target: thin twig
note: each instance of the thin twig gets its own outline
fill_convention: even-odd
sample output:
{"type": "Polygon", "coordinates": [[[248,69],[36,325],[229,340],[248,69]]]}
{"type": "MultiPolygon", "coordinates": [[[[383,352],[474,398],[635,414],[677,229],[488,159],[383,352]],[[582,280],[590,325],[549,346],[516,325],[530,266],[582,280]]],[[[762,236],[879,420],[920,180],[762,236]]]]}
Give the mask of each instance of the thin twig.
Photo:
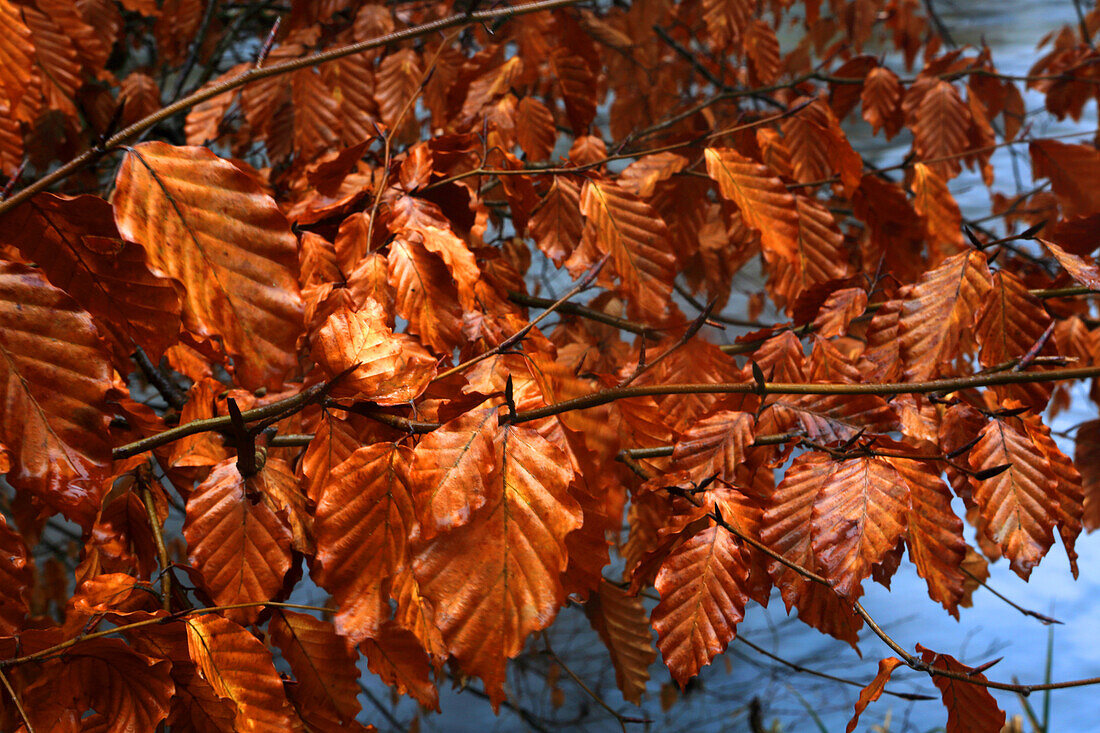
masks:
{"type": "Polygon", "coordinates": [[[13,687],[7,677],[4,673],[2,667],[0,667],[0,679],[11,698],[27,730],[27,733],[34,733],[34,728],[22,704],[13,687]]]}
{"type": "Polygon", "coordinates": [[[151,490],[147,484],[147,476],[139,469],[137,477],[140,493],[140,497],[145,508],[146,514],[153,537],[161,570],[160,576],[162,608],[166,611],[171,611],[171,601],[172,575],[168,552],[164,541],[162,525],[156,511],[155,501],[151,490]]]}

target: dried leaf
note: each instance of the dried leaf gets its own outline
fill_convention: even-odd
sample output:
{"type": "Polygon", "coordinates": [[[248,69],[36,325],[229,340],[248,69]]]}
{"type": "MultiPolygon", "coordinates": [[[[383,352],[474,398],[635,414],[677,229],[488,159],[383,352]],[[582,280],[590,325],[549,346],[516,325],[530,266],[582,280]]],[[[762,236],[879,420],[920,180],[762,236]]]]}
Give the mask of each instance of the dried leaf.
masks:
{"type": "Polygon", "coordinates": [[[649,666],[657,659],[646,612],[640,598],[628,595],[628,592],[601,578],[597,593],[591,595],[585,606],[585,611],[590,623],[608,649],[616,675],[616,683],[625,700],[639,706],[649,678],[649,666]]]}
{"type": "Polygon", "coordinates": [[[200,147],[174,147],[157,141],[139,144],[128,153],[119,170],[113,202],[116,221],[124,238],[145,245],[152,268],[183,283],[186,293],[183,303],[185,325],[201,337],[220,335],[234,360],[242,385],[279,387],[285,374],[296,365],[294,344],[301,331],[302,306],[297,283],[297,241],[273,200],[244,172],[200,147]]]}

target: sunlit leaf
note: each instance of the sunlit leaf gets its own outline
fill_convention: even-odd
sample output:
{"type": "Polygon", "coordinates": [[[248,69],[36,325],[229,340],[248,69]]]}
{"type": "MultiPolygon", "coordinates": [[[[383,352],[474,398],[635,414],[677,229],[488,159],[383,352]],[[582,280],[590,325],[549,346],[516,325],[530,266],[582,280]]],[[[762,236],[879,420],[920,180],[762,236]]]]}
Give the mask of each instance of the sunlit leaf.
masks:
{"type": "Polygon", "coordinates": [[[228,352],[235,358],[238,376],[245,385],[277,387],[286,373],[296,365],[294,344],[301,330],[301,305],[297,281],[297,242],[276,205],[243,171],[200,147],[174,147],[157,141],[137,145],[125,158],[117,176],[113,201],[116,221],[122,236],[145,246],[152,268],[183,283],[186,293],[183,303],[185,325],[201,336],[221,335],[228,352]]]}
{"type": "Polygon", "coordinates": [[[466,524],[442,534],[417,554],[413,565],[423,593],[437,608],[437,622],[449,649],[464,669],[482,678],[494,708],[504,699],[505,661],[521,652],[527,636],[550,625],[565,595],[559,578],[567,563],[564,536],[581,525],[581,510],[567,492],[573,473],[562,451],[528,428],[509,427],[500,431],[492,462],[499,466],[484,507],[466,524]]]}
{"type": "Polygon", "coordinates": [[[717,183],[722,196],[737,205],[746,224],[760,232],[763,247],[768,257],[779,257],[794,262],[797,258],[798,215],[794,197],[767,168],[746,158],[732,149],[707,148],[705,152],[708,173],[717,183]]]}
{"type": "Polygon", "coordinates": [[[325,707],[336,713],[342,722],[351,722],[359,712],[360,706],[356,699],[359,689],[357,682],[359,673],[355,663],[357,656],[345,640],[335,632],[332,624],[303,613],[280,609],[274,615],[269,625],[268,633],[289,664],[298,684],[294,691],[296,702],[300,705],[325,707]]]}
{"type": "Polygon", "coordinates": [[[213,688],[218,695],[232,702],[236,709],[235,729],[241,731],[290,730],[292,712],[284,694],[282,683],[275,669],[270,652],[253,634],[226,618],[212,614],[201,614],[188,617],[185,621],[189,654],[202,676],[213,688]]]}
{"type": "Polygon", "coordinates": [[[971,678],[973,682],[936,675],[932,680],[941,693],[948,715],[945,733],[1000,733],[1005,722],[1005,713],[999,709],[988,688],[980,684],[988,681],[985,676],[962,664],[949,655],[934,652],[918,644],[917,649],[923,661],[933,667],[965,675],[971,678]]]}
{"type": "MultiPolygon", "coordinates": [[[[215,601],[221,604],[260,602],[273,599],[291,565],[291,529],[262,498],[251,484],[253,480],[244,478],[238,470],[235,458],[229,458],[213,468],[209,476],[191,495],[187,503],[187,516],[182,533],[187,540],[189,560],[201,573],[215,601]]],[[[247,621],[255,619],[259,611],[259,606],[227,612],[228,617],[247,621]]]]}
{"type": "Polygon", "coordinates": [[[112,375],[110,363],[89,316],[68,296],[48,283],[39,272],[28,267],[0,260],[0,419],[0,439],[10,452],[11,468],[5,479],[19,491],[31,492],[42,503],[89,528],[107,487],[102,484],[110,469],[111,453],[106,439],[109,416],[106,401],[112,375]]]}
{"type": "Polygon", "coordinates": [[[318,499],[315,528],[318,546],[314,576],[318,584],[332,593],[338,610],[335,620],[339,632],[356,643],[366,638],[376,638],[383,623],[389,615],[388,581],[404,568],[408,560],[406,542],[415,522],[407,480],[409,450],[391,443],[380,443],[359,448],[330,472],[318,499]]]}

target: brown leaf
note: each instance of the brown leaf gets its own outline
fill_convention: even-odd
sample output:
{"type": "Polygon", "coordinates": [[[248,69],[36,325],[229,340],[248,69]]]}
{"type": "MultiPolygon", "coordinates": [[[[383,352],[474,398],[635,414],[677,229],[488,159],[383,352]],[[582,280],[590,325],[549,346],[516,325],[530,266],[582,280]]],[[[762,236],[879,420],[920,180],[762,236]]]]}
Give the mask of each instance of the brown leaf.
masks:
{"type": "Polygon", "coordinates": [[[581,191],[581,211],[587,219],[583,237],[592,239],[595,247],[601,254],[610,254],[613,267],[621,279],[623,288],[631,306],[646,317],[654,321],[663,320],[671,296],[675,259],[669,250],[667,228],[649,205],[615,184],[589,180],[581,191]]]}
{"type": "Polygon", "coordinates": [[[36,263],[55,286],[63,289],[92,314],[113,343],[120,371],[124,373],[133,368],[129,358],[135,347],[142,346],[153,363],[158,363],[165,350],[177,340],[180,324],[180,302],[172,282],[148,271],[146,251],[139,245],[121,240],[115,225],[110,204],[95,196],[64,197],[51,194],[41,194],[5,218],[3,240],[16,246],[27,260],[36,263]]]}
{"type": "Polygon", "coordinates": [[[39,272],[28,267],[0,260],[0,403],[0,439],[10,452],[12,468],[5,478],[19,492],[29,492],[47,506],[88,528],[99,509],[111,463],[111,454],[107,439],[109,418],[106,402],[113,372],[90,317],[71,298],[45,281],[39,272]]]}
{"type": "Polygon", "coordinates": [[[1076,436],[1074,460],[1081,473],[1084,498],[1084,508],[1083,523],[1085,528],[1092,531],[1100,527],[1100,420],[1090,420],[1079,427],[1076,436]]]}
{"type": "Polygon", "coordinates": [[[696,483],[715,476],[729,482],[734,481],[735,468],[745,461],[745,451],[754,441],[755,420],[750,413],[721,410],[697,422],[683,433],[675,445],[672,459],[677,469],[685,470],[696,483]]]}
{"type": "Polygon", "coordinates": [[[157,141],[137,145],[125,158],[117,176],[113,201],[116,221],[123,237],[144,245],[153,268],[182,282],[186,293],[183,305],[185,325],[201,337],[220,335],[236,363],[238,377],[244,386],[278,388],[287,372],[296,366],[295,343],[301,331],[302,308],[297,281],[297,241],[273,200],[243,171],[200,147],[174,147],[157,141]]]}
{"type": "Polygon", "coordinates": [[[495,709],[504,698],[505,661],[519,653],[529,635],[550,625],[565,597],[560,578],[567,565],[564,537],[581,525],[581,510],[567,490],[574,473],[562,451],[529,428],[506,427],[500,431],[492,465],[499,466],[485,505],[468,523],[438,536],[418,553],[414,561],[414,570],[422,592],[438,609],[436,620],[449,649],[464,670],[481,677],[495,709]]]}
{"type": "MultiPolygon", "coordinates": [[[[718,654],[722,653],[734,636],[737,624],[743,619],[745,606],[749,599],[748,583],[750,571],[748,552],[742,541],[724,527],[712,524],[675,547],[662,562],[654,584],[662,600],[653,610],[651,622],[658,635],[657,645],[671,674],[682,687],[718,654]]],[[[739,491],[728,489],[708,493],[708,498],[717,493],[716,503],[720,508],[722,516],[733,525],[758,522],[759,513],[739,491]],[[741,513],[755,516],[742,518],[741,513]]]]}
{"type": "Polygon", "coordinates": [[[451,354],[457,345],[463,343],[461,312],[457,290],[442,258],[426,249],[421,241],[398,236],[391,244],[388,255],[389,281],[394,290],[396,312],[409,322],[409,331],[419,336],[424,345],[438,353],[451,354]]]}
{"type": "Polygon", "coordinates": [[[1018,419],[991,419],[981,431],[979,441],[969,452],[969,464],[976,470],[989,469],[1008,464],[1008,469],[990,478],[979,480],[972,477],[973,496],[986,522],[989,536],[1010,560],[1012,569],[1025,580],[1053,544],[1052,530],[1059,513],[1056,497],[1058,483],[1050,462],[1023,428],[1018,419]]]}
{"type": "Polygon", "coordinates": [[[862,689],[855,705],[855,711],[846,728],[846,733],[853,733],[857,726],[860,715],[865,711],[869,704],[877,700],[882,694],[894,670],[905,663],[894,657],[890,657],[880,660],[878,671],[874,679],[862,689]]]}
{"type": "Polygon", "coordinates": [[[347,641],[336,633],[331,623],[306,614],[283,609],[277,609],[268,627],[270,638],[281,651],[299,684],[294,689],[295,699],[299,707],[322,707],[336,713],[342,723],[351,723],[361,709],[357,700],[359,671],[356,666],[357,655],[347,641]]]}
{"type": "Polygon", "coordinates": [[[991,279],[985,256],[979,252],[969,251],[948,258],[937,268],[927,272],[910,292],[903,305],[900,322],[900,347],[906,366],[905,376],[907,380],[922,381],[938,376],[946,371],[953,360],[959,356],[960,346],[973,329],[981,303],[991,288],[991,279]]]}
{"type": "Polygon", "coordinates": [[[962,216],[958,205],[944,181],[925,163],[918,162],[914,166],[911,188],[914,194],[914,207],[924,220],[933,251],[951,255],[963,250],[965,246],[962,230],[962,216]]]}
{"type": "Polygon", "coordinates": [[[1033,174],[1036,179],[1048,178],[1065,217],[1081,216],[1100,212],[1100,151],[1091,145],[1069,144],[1053,140],[1038,140],[1030,143],[1029,148],[1032,160],[1033,174]]]}
{"type": "Polygon", "coordinates": [[[376,638],[389,615],[389,581],[406,567],[408,560],[406,543],[415,523],[412,501],[407,483],[409,450],[392,443],[379,443],[359,448],[331,471],[318,498],[316,517],[317,552],[313,575],[317,583],[333,594],[337,609],[335,620],[337,630],[356,644],[366,638],[376,638]]]}
{"type": "Polygon", "coordinates": [[[770,258],[779,257],[793,262],[797,260],[798,214],[794,196],[788,192],[782,182],[765,167],[746,158],[733,149],[707,148],[705,152],[708,175],[716,181],[723,197],[737,205],[746,224],[759,231],[766,256],[770,258]]]}
{"type": "Polygon", "coordinates": [[[904,122],[900,106],[902,87],[897,75],[886,66],[879,66],[869,72],[865,79],[860,96],[862,107],[862,118],[871,125],[874,135],[881,129],[885,130],[887,141],[895,136],[900,130],[904,122]]]}
{"type": "Polygon", "coordinates": [[[999,709],[988,688],[979,684],[988,681],[985,676],[962,664],[949,655],[936,653],[918,644],[916,648],[925,663],[937,668],[966,675],[975,681],[971,682],[935,675],[932,681],[940,691],[948,714],[946,733],[1000,733],[1005,722],[1005,713],[999,709]]]}
{"type": "Polygon", "coordinates": [[[970,112],[953,84],[943,79],[937,81],[924,93],[911,124],[914,140],[914,153],[944,181],[948,181],[962,172],[959,154],[967,149],[967,133],[970,123],[970,112]]]}
{"type": "MultiPolygon", "coordinates": [[[[291,567],[291,529],[261,497],[255,494],[251,479],[244,479],[236,467],[236,458],[229,458],[213,468],[209,476],[189,497],[183,534],[188,543],[188,559],[201,573],[215,601],[220,604],[259,602],[273,599],[281,589],[284,577],[291,567]]],[[[249,622],[257,618],[259,605],[225,612],[227,617],[249,622]]]]}
{"type": "Polygon", "coordinates": [[[820,490],[814,501],[812,521],[812,549],[828,579],[835,581],[835,592],[856,599],[861,593],[861,581],[869,575],[872,566],[882,561],[904,534],[908,512],[907,489],[897,471],[886,461],[875,458],[858,458],[840,461],[820,490]]]}
{"type": "Polygon", "coordinates": [[[414,634],[389,620],[377,638],[365,640],[360,646],[367,658],[369,669],[400,694],[408,694],[425,707],[439,712],[438,691],[430,678],[429,659],[414,634]]]}
{"type": "Polygon", "coordinates": [[[134,651],[123,640],[100,638],[86,641],[67,651],[64,656],[47,664],[35,673],[35,680],[23,690],[23,700],[28,702],[36,730],[53,730],[58,718],[54,706],[81,715],[90,709],[100,712],[110,721],[107,730],[112,733],[130,730],[154,730],[168,715],[168,703],[174,692],[174,685],[169,675],[171,665],[167,660],[150,657],[134,651]],[[41,718],[35,713],[40,710],[45,714],[41,718]]]}
{"type": "Polygon", "coordinates": [[[234,730],[252,732],[292,729],[292,712],[284,694],[283,685],[275,669],[270,652],[252,633],[226,618],[212,614],[201,614],[188,617],[185,622],[189,654],[202,676],[220,697],[229,700],[236,710],[234,730]]]}
{"type": "Polygon", "coordinates": [[[1044,240],[1040,240],[1073,279],[1086,287],[1093,289],[1100,289],[1100,269],[1097,265],[1082,257],[1068,252],[1055,243],[1044,240]]]}
{"type": "Polygon", "coordinates": [[[522,98],[518,103],[517,113],[519,118],[516,131],[518,143],[526,155],[527,161],[542,161],[548,159],[553,150],[557,137],[553,114],[538,98],[528,96],[522,98]]]}
{"type": "Polygon", "coordinates": [[[639,706],[649,678],[649,666],[657,659],[646,612],[640,598],[630,595],[624,590],[605,580],[601,580],[597,592],[591,595],[584,608],[590,623],[608,649],[616,675],[616,683],[625,700],[639,706]]]}
{"type": "Polygon", "coordinates": [[[580,243],[583,226],[583,222],[580,210],[580,187],[567,177],[555,176],[548,192],[530,218],[528,229],[541,251],[559,267],[566,261],[580,243]]]}

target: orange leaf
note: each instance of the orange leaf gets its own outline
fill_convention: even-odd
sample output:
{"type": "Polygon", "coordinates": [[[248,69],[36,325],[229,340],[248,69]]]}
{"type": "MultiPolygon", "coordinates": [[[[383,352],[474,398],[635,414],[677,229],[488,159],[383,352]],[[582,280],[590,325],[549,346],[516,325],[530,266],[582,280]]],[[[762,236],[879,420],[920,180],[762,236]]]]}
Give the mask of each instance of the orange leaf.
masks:
{"type": "Polygon", "coordinates": [[[755,421],[750,413],[721,410],[695,423],[679,437],[675,445],[672,459],[677,469],[686,470],[692,479],[697,482],[715,476],[729,482],[734,481],[735,468],[745,461],[745,450],[753,444],[755,421]]]}
{"type": "Polygon", "coordinates": [[[462,319],[457,290],[442,258],[426,249],[422,242],[399,236],[391,243],[388,255],[389,281],[394,290],[396,312],[409,322],[408,331],[419,336],[424,345],[438,353],[451,354],[457,345],[465,342],[462,332],[462,319]]]}
{"type": "Polygon", "coordinates": [[[593,240],[596,248],[601,253],[609,253],[615,270],[622,280],[623,289],[632,307],[654,321],[662,320],[669,303],[675,271],[675,259],[670,251],[667,228],[649,205],[614,183],[589,180],[581,191],[581,210],[586,219],[584,238],[593,240]]]}
{"type": "Polygon", "coordinates": [[[494,445],[498,432],[497,407],[484,405],[446,423],[422,439],[415,449],[409,474],[409,480],[424,539],[430,539],[442,531],[467,524],[478,509],[485,505],[490,494],[495,472],[494,445]]]}
{"type": "MultiPolygon", "coordinates": [[[[930,597],[944,606],[946,610],[958,619],[958,607],[964,595],[964,586],[970,578],[961,569],[967,548],[963,535],[963,523],[951,508],[951,494],[937,467],[920,461],[885,458],[904,480],[908,490],[906,537],[910,558],[916,567],[918,573],[927,583],[930,597]]],[[[903,451],[913,453],[911,446],[897,444],[903,451]]]]}
{"type": "Polygon", "coordinates": [[[629,165],[619,176],[618,185],[639,197],[646,198],[653,196],[658,183],[667,180],[684,169],[689,161],[683,156],[670,152],[665,152],[642,156],[629,165]]]}
{"type": "MultiPolygon", "coordinates": [[[[822,454],[809,452],[796,457],[770,498],[761,523],[761,540],[788,561],[815,572],[820,569],[812,549],[813,533],[813,508],[821,489],[831,478],[839,463],[822,454]]],[[[768,570],[789,611],[797,605],[800,620],[855,646],[861,619],[842,603],[833,591],[810,581],[778,561],[771,561],[768,570]]]]}
{"type": "Polygon", "coordinates": [[[821,99],[809,100],[805,97],[795,100],[792,106],[810,102],[807,106],[783,120],[781,124],[785,144],[791,155],[795,179],[803,183],[825,180],[835,173],[839,176],[845,190],[850,194],[858,187],[862,176],[862,159],[853,149],[830,107],[821,99]]]}
{"type": "Polygon", "coordinates": [[[8,0],[0,0],[0,54],[5,60],[0,71],[0,86],[4,91],[3,98],[7,102],[10,114],[21,109],[20,101],[36,82],[32,59],[35,53],[30,30],[23,21],[20,11],[20,6],[8,0]]]}
{"type": "Polygon", "coordinates": [[[969,453],[969,464],[976,470],[989,469],[1008,464],[1007,470],[983,481],[971,477],[974,499],[986,523],[990,539],[998,545],[1011,562],[1012,569],[1025,580],[1053,544],[1052,530],[1059,512],[1056,497],[1058,482],[1049,461],[1026,432],[1018,419],[990,420],[981,431],[979,440],[969,453]]]}
{"type": "Polygon", "coordinates": [[[220,697],[230,700],[236,708],[235,731],[267,731],[292,729],[292,712],[284,694],[282,682],[275,669],[270,651],[251,633],[227,618],[211,614],[189,616],[185,621],[189,654],[202,676],[220,697]]]}
{"type": "Polygon", "coordinates": [[[847,333],[849,326],[853,320],[863,314],[866,309],[868,300],[866,291],[861,288],[842,288],[831,293],[820,308],[812,323],[815,332],[823,339],[827,339],[847,333]]]}
{"type": "MultiPolygon", "coordinates": [[[[255,492],[252,479],[245,479],[238,471],[235,458],[228,458],[213,468],[208,478],[194,490],[187,502],[183,533],[188,543],[188,559],[202,574],[214,600],[221,605],[272,600],[282,587],[283,579],[291,565],[291,529],[255,492]]],[[[259,606],[226,611],[228,617],[249,622],[258,616],[259,606]]]]}
{"type": "Polygon", "coordinates": [[[517,112],[518,120],[516,132],[518,142],[528,161],[542,161],[548,159],[553,150],[557,136],[553,114],[538,98],[528,96],[519,100],[517,112]]]}
{"type": "Polygon", "coordinates": [[[532,237],[544,254],[560,267],[580,243],[583,225],[580,209],[580,188],[576,183],[564,176],[555,176],[548,192],[531,216],[528,227],[532,237]]]}
{"type": "Polygon", "coordinates": [[[961,162],[959,156],[968,146],[967,134],[970,126],[970,114],[968,106],[964,103],[954,85],[942,79],[935,82],[924,94],[917,109],[911,126],[913,131],[915,154],[945,182],[961,173],[961,162]]]}
{"type": "Polygon", "coordinates": [[[708,175],[716,181],[723,197],[737,205],[746,224],[760,232],[763,249],[769,260],[778,257],[794,262],[797,258],[798,214],[794,196],[787,191],[782,181],[773,175],[768,168],[752,161],[732,149],[707,148],[705,154],[708,175]]]}
{"type": "Polygon", "coordinates": [[[298,685],[292,689],[298,708],[322,707],[337,714],[341,722],[348,723],[354,720],[361,708],[357,700],[359,671],[356,666],[357,655],[344,638],[336,634],[332,624],[309,615],[277,608],[268,627],[268,633],[291,667],[298,685]]]}
{"type": "Polygon", "coordinates": [[[903,305],[900,322],[900,345],[903,358],[907,366],[905,376],[908,380],[919,381],[933,378],[949,368],[952,361],[958,357],[963,337],[969,337],[976,321],[981,303],[991,287],[991,278],[985,256],[974,250],[949,257],[936,269],[927,272],[909,294],[903,305]]]}
{"type": "Polygon", "coordinates": [[[819,395],[785,395],[775,397],[762,412],[758,432],[765,433],[801,430],[812,439],[824,443],[849,440],[862,431],[881,433],[899,429],[898,417],[892,406],[880,397],[873,395],[846,396],[823,394],[819,395]]]}
{"type": "Polygon", "coordinates": [[[107,730],[113,733],[134,730],[154,730],[168,715],[168,703],[175,690],[170,674],[171,665],[167,660],[150,657],[136,652],[120,639],[99,638],[85,641],[35,672],[34,681],[23,690],[23,701],[31,701],[29,713],[34,719],[36,708],[45,714],[34,723],[38,730],[53,730],[58,720],[56,705],[81,717],[89,709],[103,714],[109,722],[107,730]]]}
{"type": "Polygon", "coordinates": [[[316,67],[299,70],[289,75],[294,118],[294,147],[297,153],[303,156],[314,155],[340,146],[342,132],[342,121],[340,117],[340,100],[327,85],[323,75],[316,67]]]}
{"type": "Polygon", "coordinates": [[[392,620],[387,622],[376,639],[366,639],[360,646],[368,661],[368,668],[400,694],[408,694],[425,707],[439,712],[438,691],[430,678],[429,658],[413,633],[399,626],[392,620]]]}
{"type": "Polygon", "coordinates": [[[1079,427],[1076,435],[1075,452],[1075,463],[1081,472],[1084,497],[1084,507],[1083,524],[1088,530],[1092,531],[1100,527],[1100,420],[1090,420],[1079,427]]]}
{"type": "Polygon", "coordinates": [[[832,215],[826,207],[815,199],[799,195],[795,198],[797,217],[797,226],[793,261],[780,257],[768,261],[775,278],[768,283],[776,292],[778,302],[793,303],[798,296],[814,285],[829,281],[847,278],[853,271],[848,252],[844,246],[844,239],[832,215]]]}
{"type": "MultiPolygon", "coordinates": [[[[990,367],[1024,357],[1040,341],[1052,320],[1040,301],[1029,293],[1024,283],[1009,271],[999,270],[993,276],[993,288],[987,295],[980,311],[975,334],[980,345],[979,360],[982,366],[990,367]]],[[[1044,410],[1054,388],[1049,382],[1014,385],[1002,385],[995,388],[998,395],[1016,397],[1036,411],[1044,410]]],[[[1054,352],[1049,346],[1040,351],[1046,355],[1054,352]]]]}
{"type": "Polygon", "coordinates": [[[343,305],[330,315],[314,338],[312,354],[326,375],[334,377],[352,369],[334,385],[331,393],[335,398],[346,397],[374,402],[382,405],[405,404],[421,394],[435,373],[435,360],[412,340],[404,341],[392,332],[386,322],[386,314],[378,303],[371,298],[355,311],[343,305]]]}
{"type": "Polygon", "coordinates": [[[962,664],[949,655],[936,653],[917,644],[916,648],[925,663],[939,669],[965,674],[975,682],[970,682],[937,675],[933,677],[933,682],[940,691],[948,714],[946,733],[1000,733],[1007,717],[998,707],[988,688],[979,684],[988,681],[985,676],[962,664]]]}
{"type": "Polygon", "coordinates": [[[1075,542],[1081,531],[1084,512],[1084,496],[1081,476],[1074,464],[1059,448],[1051,437],[1049,428],[1041,422],[1037,415],[1024,415],[1021,419],[1028,435],[1040,451],[1052,466],[1057,488],[1054,495],[1058,506],[1057,526],[1070,563],[1071,572],[1074,578],[1078,577],[1077,555],[1075,551],[1075,542]]]}
{"type": "Polygon", "coordinates": [[[375,98],[383,120],[399,141],[407,142],[417,128],[414,101],[420,92],[423,74],[417,52],[406,47],[389,54],[382,59],[376,75],[375,98]],[[400,124],[400,129],[394,129],[400,124]]]}
{"type": "Polygon", "coordinates": [[[933,251],[941,251],[947,254],[954,254],[965,248],[962,230],[962,216],[958,205],[945,183],[927,164],[919,162],[914,165],[914,176],[910,187],[914,194],[914,208],[923,218],[933,251]]]}
{"type": "Polygon", "coordinates": [[[615,585],[601,579],[597,592],[591,595],[584,608],[590,623],[608,649],[616,675],[616,683],[625,700],[639,706],[649,678],[649,666],[657,659],[646,611],[640,599],[615,585]]]}
{"type": "Polygon", "coordinates": [[[201,337],[220,335],[235,361],[242,386],[277,388],[288,371],[297,366],[295,343],[301,329],[302,310],[297,281],[297,242],[278,206],[246,173],[202,147],[175,147],[157,141],[137,145],[125,158],[117,176],[113,200],[116,222],[124,238],[144,244],[153,268],[182,282],[186,292],[183,306],[185,325],[201,337]]]}
{"type": "MultiPolygon", "coordinates": [[[[743,619],[745,605],[749,599],[748,583],[750,568],[748,552],[741,540],[723,527],[712,524],[676,547],[661,564],[654,584],[662,600],[653,610],[651,622],[658,635],[657,645],[672,675],[682,687],[718,654],[722,653],[734,637],[737,624],[743,619]]],[[[708,498],[717,494],[715,501],[727,521],[737,526],[746,522],[757,523],[758,518],[742,519],[739,515],[758,511],[735,489],[708,492],[708,498]]]]}
{"type": "Polygon", "coordinates": [[[1100,152],[1093,145],[1068,144],[1053,140],[1038,140],[1030,143],[1029,148],[1032,160],[1033,175],[1036,179],[1049,178],[1051,185],[1066,218],[1100,212],[1100,152]]]}
{"type": "Polygon", "coordinates": [[[575,137],[579,137],[588,133],[588,128],[594,118],[596,109],[596,78],[582,57],[572,54],[568,47],[560,45],[554,47],[549,55],[545,59],[558,84],[569,122],[575,137]]]}
{"type": "Polygon", "coordinates": [[[855,711],[846,728],[846,733],[853,733],[857,726],[860,715],[864,712],[869,704],[877,700],[882,694],[894,670],[905,663],[894,657],[890,657],[880,660],[878,671],[874,679],[860,691],[860,695],[855,705],[855,711]]]}
{"type": "Polygon", "coordinates": [[[389,615],[389,581],[403,569],[408,561],[406,543],[415,523],[412,502],[406,480],[409,450],[392,443],[378,443],[360,448],[332,470],[318,499],[315,528],[318,548],[313,573],[317,583],[332,593],[338,610],[335,619],[338,631],[356,644],[366,638],[377,638],[380,628],[389,615]]]}
{"type": "Polygon", "coordinates": [[[48,284],[39,272],[28,267],[0,260],[0,371],[0,439],[10,452],[11,470],[6,479],[16,490],[29,492],[41,502],[87,528],[98,512],[111,462],[110,448],[106,440],[109,418],[105,399],[112,380],[112,368],[90,318],[68,295],[48,284]]]}
{"type": "Polygon", "coordinates": [[[903,89],[897,75],[887,67],[880,66],[873,69],[867,74],[861,93],[862,117],[871,125],[874,135],[881,129],[885,129],[887,141],[900,131],[904,121],[901,111],[900,104],[903,89]]]}
{"type": "Polygon", "coordinates": [[[904,534],[908,507],[906,487],[897,471],[886,461],[875,458],[858,458],[840,461],[820,490],[814,501],[812,523],[812,548],[827,578],[835,581],[835,592],[856,599],[861,593],[861,581],[870,574],[872,566],[882,561],[904,534]]]}
{"type": "Polygon", "coordinates": [[[581,525],[581,509],[567,491],[574,474],[563,451],[529,428],[507,427],[500,431],[496,460],[486,463],[499,466],[484,508],[468,523],[440,535],[416,556],[414,570],[423,594],[438,608],[436,620],[449,649],[464,670],[481,677],[495,709],[504,698],[505,661],[521,652],[527,636],[550,625],[565,598],[560,577],[568,565],[564,537],[581,525]]]}
{"type": "Polygon", "coordinates": [[[1100,289],[1100,268],[1095,264],[1090,262],[1084,258],[1068,252],[1055,243],[1045,240],[1040,240],[1073,279],[1086,287],[1093,289],[1100,289]]]}
{"type": "Polygon", "coordinates": [[[165,350],[177,340],[180,326],[180,302],[171,281],[152,275],[146,264],[146,254],[142,246],[120,240],[109,203],[95,196],[62,197],[51,194],[39,194],[28,205],[18,208],[4,220],[5,232],[3,238],[16,246],[27,260],[36,263],[56,286],[64,289],[96,318],[104,332],[112,339],[122,373],[133,369],[129,357],[136,345],[142,347],[153,363],[158,363],[165,350]]]}

